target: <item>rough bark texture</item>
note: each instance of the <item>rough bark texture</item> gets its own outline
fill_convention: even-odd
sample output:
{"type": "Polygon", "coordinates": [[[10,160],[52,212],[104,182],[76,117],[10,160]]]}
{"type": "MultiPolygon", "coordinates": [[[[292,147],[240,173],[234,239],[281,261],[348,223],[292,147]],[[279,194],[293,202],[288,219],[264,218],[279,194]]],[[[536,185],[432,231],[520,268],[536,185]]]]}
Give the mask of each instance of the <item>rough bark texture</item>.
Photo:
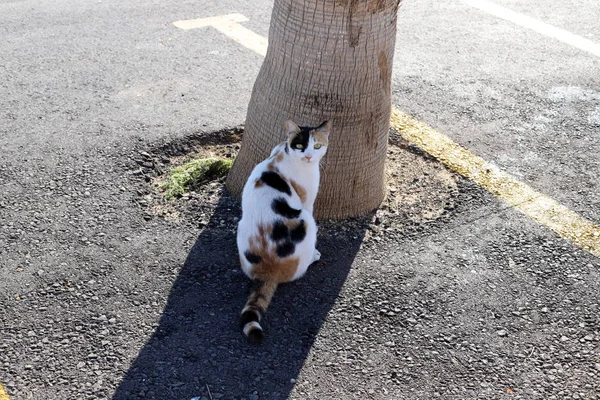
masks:
{"type": "Polygon", "coordinates": [[[392,65],[396,31],[396,17],[400,0],[275,0],[269,34],[269,44],[266,56],[254,86],[247,114],[245,130],[241,150],[227,180],[227,186],[234,195],[239,195],[248,176],[254,166],[268,155],[272,147],[284,139],[282,127],[285,120],[291,119],[299,125],[316,126],[326,119],[334,122],[328,152],[323,162],[320,191],[315,206],[315,217],[322,219],[336,219],[363,214],[376,208],[384,198],[384,168],[391,107],[390,93],[392,65]]]}

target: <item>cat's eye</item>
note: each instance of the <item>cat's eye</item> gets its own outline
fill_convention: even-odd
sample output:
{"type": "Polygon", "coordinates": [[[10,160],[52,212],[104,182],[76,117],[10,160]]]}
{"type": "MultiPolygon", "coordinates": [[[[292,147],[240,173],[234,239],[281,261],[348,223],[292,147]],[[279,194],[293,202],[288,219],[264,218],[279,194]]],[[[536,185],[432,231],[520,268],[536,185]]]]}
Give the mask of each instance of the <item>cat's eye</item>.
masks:
{"type": "Polygon", "coordinates": [[[301,144],[297,144],[296,143],[295,148],[299,149],[303,149],[305,147],[301,144]]]}
{"type": "Polygon", "coordinates": [[[315,149],[319,149],[323,146],[320,144],[315,144],[314,147],[315,149]]]}

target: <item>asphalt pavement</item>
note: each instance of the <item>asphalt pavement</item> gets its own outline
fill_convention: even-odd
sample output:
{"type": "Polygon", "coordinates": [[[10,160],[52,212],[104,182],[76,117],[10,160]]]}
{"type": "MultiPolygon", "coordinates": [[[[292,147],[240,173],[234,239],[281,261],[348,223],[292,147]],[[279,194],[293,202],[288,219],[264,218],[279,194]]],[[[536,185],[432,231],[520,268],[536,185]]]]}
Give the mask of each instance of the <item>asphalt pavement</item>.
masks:
{"type": "MultiPolygon", "coordinates": [[[[0,384],[12,399],[390,399],[597,399],[600,393],[600,260],[506,205],[472,182],[457,176],[451,206],[435,221],[386,226],[385,216],[322,224],[319,241],[323,258],[301,281],[280,287],[267,316],[267,341],[261,348],[246,345],[236,323],[250,285],[238,268],[234,233],[240,204],[218,191],[195,200],[180,220],[148,215],[139,199],[152,190],[138,170],[141,152],[172,156],[217,131],[241,125],[262,57],[212,28],[180,30],[173,21],[240,13],[249,19],[241,25],[260,35],[267,36],[271,2],[135,1],[0,1],[0,303],[0,384]]],[[[445,134],[464,147],[598,225],[600,220],[600,57],[460,1],[406,0],[400,10],[392,89],[393,105],[445,134]]],[[[600,44],[600,3],[590,0],[557,4],[548,0],[501,0],[494,3],[600,44]]],[[[441,168],[435,161],[413,149],[428,164],[441,168]]]]}

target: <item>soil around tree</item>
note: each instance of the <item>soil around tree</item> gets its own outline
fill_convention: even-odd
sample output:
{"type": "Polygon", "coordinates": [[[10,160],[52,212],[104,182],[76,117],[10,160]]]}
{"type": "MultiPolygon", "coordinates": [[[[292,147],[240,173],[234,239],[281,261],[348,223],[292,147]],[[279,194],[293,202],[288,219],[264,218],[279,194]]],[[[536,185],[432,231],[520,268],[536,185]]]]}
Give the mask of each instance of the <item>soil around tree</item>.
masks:
{"type": "MultiPolygon", "coordinates": [[[[458,185],[462,178],[447,169],[439,162],[416,147],[409,144],[396,131],[390,130],[385,171],[386,197],[379,207],[366,215],[339,221],[321,221],[319,225],[335,226],[353,224],[368,225],[370,228],[365,240],[369,240],[374,232],[400,230],[429,223],[449,216],[455,208],[455,203],[459,192],[458,185]]],[[[160,187],[168,177],[169,170],[197,158],[210,158],[234,160],[240,148],[244,127],[242,125],[200,135],[190,135],[174,141],[159,143],[146,149],[140,149],[135,160],[136,166],[131,174],[142,178],[146,183],[146,188],[139,191],[138,203],[146,219],[160,218],[179,223],[204,224],[211,215],[211,207],[215,207],[219,199],[239,208],[239,202],[229,194],[225,187],[225,176],[206,183],[196,190],[191,190],[170,200],[161,192],[160,187]]]]}

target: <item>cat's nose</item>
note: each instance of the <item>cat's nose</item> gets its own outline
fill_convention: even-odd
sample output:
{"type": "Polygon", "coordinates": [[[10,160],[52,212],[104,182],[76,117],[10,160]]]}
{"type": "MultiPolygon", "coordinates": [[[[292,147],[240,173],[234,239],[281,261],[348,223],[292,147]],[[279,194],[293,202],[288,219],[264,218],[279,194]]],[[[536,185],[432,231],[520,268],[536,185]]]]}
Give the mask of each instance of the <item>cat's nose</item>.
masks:
{"type": "Polygon", "coordinates": [[[309,155],[305,156],[305,157],[309,162],[311,160],[312,156],[307,156],[309,155]]]}

